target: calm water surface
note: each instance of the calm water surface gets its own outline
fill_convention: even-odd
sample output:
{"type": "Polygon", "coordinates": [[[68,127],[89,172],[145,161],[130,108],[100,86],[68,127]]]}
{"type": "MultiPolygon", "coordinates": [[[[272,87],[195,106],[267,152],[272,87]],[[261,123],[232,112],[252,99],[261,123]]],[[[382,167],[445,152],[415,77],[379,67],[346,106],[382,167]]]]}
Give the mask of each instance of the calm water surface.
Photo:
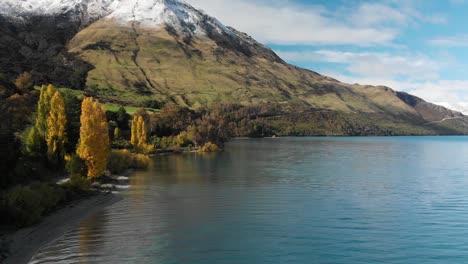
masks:
{"type": "Polygon", "coordinates": [[[156,157],[150,171],[135,173],[131,179],[132,188],[123,194],[123,200],[87,219],[60,239],[43,248],[31,263],[283,263],[468,263],[468,137],[396,137],[392,138],[294,138],[247,140],[236,140],[230,143],[225,152],[214,155],[189,154],[156,157]]]}

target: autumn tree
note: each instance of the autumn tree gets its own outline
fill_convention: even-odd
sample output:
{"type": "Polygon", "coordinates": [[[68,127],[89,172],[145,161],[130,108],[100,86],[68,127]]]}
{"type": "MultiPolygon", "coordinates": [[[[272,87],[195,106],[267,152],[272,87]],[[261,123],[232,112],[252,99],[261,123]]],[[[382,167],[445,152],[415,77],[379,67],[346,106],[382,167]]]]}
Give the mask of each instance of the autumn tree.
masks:
{"type": "Polygon", "coordinates": [[[197,120],[196,124],[188,127],[187,130],[190,136],[196,144],[198,146],[202,146],[209,142],[213,143],[219,146],[223,146],[223,145],[229,138],[229,133],[226,120],[219,111],[214,111],[203,115],[201,119],[197,120]]]}
{"type": "Polygon", "coordinates": [[[18,89],[24,92],[28,92],[27,91],[32,89],[34,84],[32,77],[32,74],[28,72],[24,72],[17,77],[14,83],[17,89],[18,89]]]}
{"type": "Polygon", "coordinates": [[[105,172],[110,155],[110,144],[108,124],[104,110],[100,104],[92,98],[85,98],[82,103],[82,108],[80,120],[81,121],[80,134],[80,138],[77,150],[77,153],[80,158],[85,161],[88,171],[88,177],[99,177],[105,172]]]}
{"type": "Polygon", "coordinates": [[[47,121],[49,114],[51,105],[51,101],[52,97],[56,91],[53,85],[49,85],[47,86],[43,85],[41,88],[40,96],[38,104],[37,116],[36,123],[35,125],[39,133],[44,139],[47,138],[48,126],[47,121]]]}
{"type": "Polygon", "coordinates": [[[63,123],[66,123],[66,117],[62,118],[65,108],[61,94],[55,89],[53,85],[49,85],[47,86],[43,85],[40,92],[40,96],[37,108],[37,115],[34,127],[30,131],[26,143],[26,149],[28,153],[34,156],[41,156],[48,152],[48,157],[51,158],[56,151],[58,146],[56,143],[63,141],[65,137],[64,131],[59,128],[63,123]],[[49,127],[54,125],[54,135],[49,138],[49,127]],[[61,123],[55,123],[60,118],[61,123]],[[54,94],[56,99],[53,100],[54,94]],[[60,136],[60,139],[55,137],[60,136]],[[56,144],[56,147],[51,146],[56,144]],[[54,108],[52,110],[52,103],[54,108]]]}
{"type": "Polygon", "coordinates": [[[131,144],[136,148],[143,147],[147,145],[147,126],[143,116],[139,115],[135,115],[132,120],[131,131],[131,144]]]}
{"type": "Polygon", "coordinates": [[[116,127],[114,130],[114,139],[117,140],[121,138],[121,129],[120,131],[119,127],[116,127]]]}
{"type": "Polygon", "coordinates": [[[48,153],[49,160],[54,161],[58,161],[64,156],[65,152],[65,144],[67,140],[66,133],[66,128],[67,122],[64,99],[63,98],[59,91],[55,91],[51,99],[50,104],[50,109],[49,114],[47,120],[47,134],[46,138],[48,153]]]}

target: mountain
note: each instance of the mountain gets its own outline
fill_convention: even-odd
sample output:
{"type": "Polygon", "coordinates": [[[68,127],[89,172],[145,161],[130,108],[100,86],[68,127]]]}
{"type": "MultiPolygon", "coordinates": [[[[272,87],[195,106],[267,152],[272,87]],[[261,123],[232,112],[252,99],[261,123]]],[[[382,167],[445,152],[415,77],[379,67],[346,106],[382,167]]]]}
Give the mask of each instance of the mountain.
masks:
{"type": "Polygon", "coordinates": [[[281,115],[266,116],[264,120],[282,134],[303,135],[375,135],[410,134],[464,134],[468,132],[468,119],[460,113],[427,102],[414,96],[384,87],[345,84],[329,77],[288,64],[268,48],[246,34],[224,25],[216,19],[182,1],[173,0],[3,0],[0,5],[0,69],[3,75],[11,79],[24,71],[31,71],[38,83],[52,82],[59,85],[83,90],[105,101],[139,106],[147,104],[161,105],[167,102],[174,102],[182,106],[197,108],[215,103],[237,103],[245,105],[276,105],[281,108],[281,115]]]}

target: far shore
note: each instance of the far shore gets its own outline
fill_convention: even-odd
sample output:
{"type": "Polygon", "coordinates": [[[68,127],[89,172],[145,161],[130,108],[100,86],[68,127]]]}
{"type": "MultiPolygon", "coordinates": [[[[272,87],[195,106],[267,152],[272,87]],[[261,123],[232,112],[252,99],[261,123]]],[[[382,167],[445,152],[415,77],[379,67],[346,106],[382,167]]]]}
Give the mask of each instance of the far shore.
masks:
{"type": "Polygon", "coordinates": [[[68,231],[78,225],[78,223],[102,209],[111,205],[121,200],[121,196],[117,194],[107,193],[101,193],[84,199],[74,202],[46,217],[39,223],[31,227],[21,229],[2,238],[9,247],[9,254],[3,263],[6,264],[19,264],[28,263],[35,254],[45,245],[63,236],[68,231]]]}

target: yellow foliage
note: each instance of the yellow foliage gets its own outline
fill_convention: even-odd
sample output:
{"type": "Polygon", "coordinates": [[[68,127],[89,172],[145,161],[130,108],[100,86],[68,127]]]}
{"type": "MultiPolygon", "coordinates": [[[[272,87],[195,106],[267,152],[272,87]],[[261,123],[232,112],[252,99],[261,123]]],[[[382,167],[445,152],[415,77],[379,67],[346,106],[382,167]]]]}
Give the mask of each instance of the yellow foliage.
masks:
{"type": "Polygon", "coordinates": [[[28,72],[24,72],[17,77],[14,83],[17,88],[23,91],[27,91],[33,88],[34,83],[32,78],[32,74],[28,72]]]}
{"type": "Polygon", "coordinates": [[[184,131],[180,133],[176,138],[177,145],[180,147],[186,147],[192,144],[193,144],[193,139],[191,135],[188,132],[184,131]]]}
{"type": "Polygon", "coordinates": [[[148,156],[143,154],[133,153],[126,149],[121,150],[111,150],[111,156],[108,167],[111,172],[115,174],[117,173],[121,173],[128,169],[132,168],[139,169],[144,169],[149,166],[151,162],[151,158],[148,156]]]}
{"type": "Polygon", "coordinates": [[[36,122],[36,127],[40,136],[45,139],[47,138],[48,129],[47,120],[49,115],[51,104],[51,100],[53,95],[55,94],[56,90],[53,85],[49,85],[47,86],[43,85],[41,88],[40,97],[38,104],[38,110],[36,122]]]}
{"type": "Polygon", "coordinates": [[[141,149],[145,150],[145,152],[150,148],[152,147],[147,144],[147,125],[144,119],[141,115],[135,115],[132,120],[131,129],[131,144],[137,149],[141,149]]]}
{"type": "Polygon", "coordinates": [[[63,157],[64,153],[64,147],[67,139],[66,136],[66,127],[67,119],[66,121],[65,103],[63,98],[59,91],[55,91],[50,102],[50,109],[49,114],[47,120],[47,129],[48,131],[46,139],[48,150],[48,154],[49,158],[57,157],[63,157]]]}
{"type": "Polygon", "coordinates": [[[199,149],[199,152],[204,153],[212,152],[216,152],[219,151],[219,147],[215,144],[211,142],[209,142],[207,143],[199,149]]]}
{"type": "Polygon", "coordinates": [[[77,153],[80,158],[84,160],[88,168],[88,177],[98,177],[102,175],[106,169],[110,154],[110,141],[109,137],[108,124],[104,110],[101,106],[98,101],[93,100],[93,98],[84,98],[82,105],[82,113],[80,119],[81,123],[80,132],[80,139],[77,150],[77,153]]]}
{"type": "Polygon", "coordinates": [[[116,140],[121,138],[121,132],[119,128],[117,126],[114,130],[114,139],[116,140]]]}

